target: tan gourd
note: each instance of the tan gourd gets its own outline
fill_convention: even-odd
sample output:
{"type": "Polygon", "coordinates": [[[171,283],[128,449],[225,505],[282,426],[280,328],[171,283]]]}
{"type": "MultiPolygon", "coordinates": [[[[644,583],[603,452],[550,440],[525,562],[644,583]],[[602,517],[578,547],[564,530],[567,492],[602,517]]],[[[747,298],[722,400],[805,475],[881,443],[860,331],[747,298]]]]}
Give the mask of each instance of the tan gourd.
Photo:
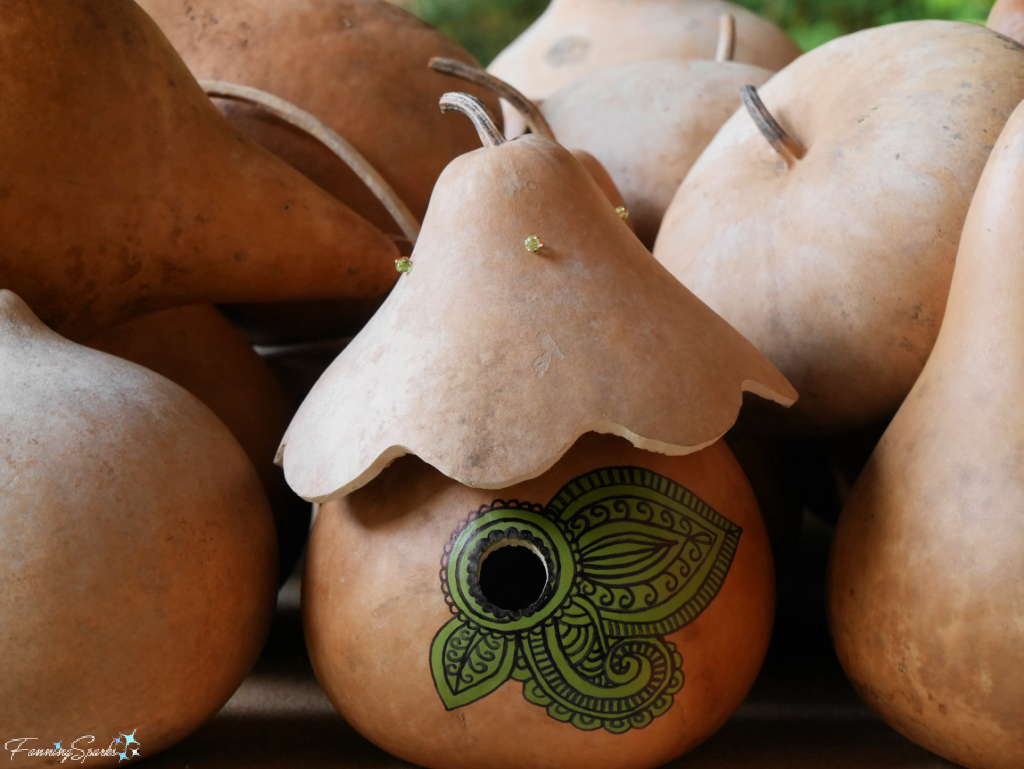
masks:
{"type": "Polygon", "coordinates": [[[288,488],[281,470],[273,462],[276,448],[294,411],[283,389],[268,366],[232,325],[214,307],[201,305],[173,309],[150,314],[102,332],[88,340],[88,346],[143,366],[171,380],[195,396],[215,413],[236,438],[257,470],[273,510],[279,545],[279,575],[285,580],[295,566],[307,538],[311,507],[288,488]]]}
{"type": "Polygon", "coordinates": [[[669,276],[630,233],[586,171],[567,149],[534,134],[508,143],[491,124],[486,148],[455,159],[439,180],[410,268],[375,316],[318,381],[290,425],[278,453],[290,485],[304,498],[320,502],[340,497],[367,483],[397,457],[411,452],[464,485],[499,489],[543,473],[586,431],[621,434],[643,449],[681,455],[715,443],[734,422],[745,390],[789,406],[797,394],[748,342],[669,276]]]}
{"type": "MultiPolygon", "coordinates": [[[[424,67],[430,56],[443,56],[476,65],[474,58],[458,44],[403,9],[382,0],[206,0],[184,3],[179,0],[141,0],[140,5],[157,21],[198,79],[224,81],[254,87],[278,96],[319,118],[355,147],[389,184],[417,221],[422,219],[435,181],[450,160],[479,146],[470,125],[448,126],[435,106],[446,85],[424,67]]],[[[405,255],[412,249],[408,236],[359,177],[321,143],[255,105],[216,100],[229,122],[396,239],[405,255]]],[[[232,315],[252,337],[272,344],[354,334],[372,313],[374,305],[357,312],[343,302],[318,305],[244,308],[232,315]]],[[[484,89],[470,89],[495,109],[499,102],[484,89]]]]}
{"type": "Polygon", "coordinates": [[[311,537],[303,585],[304,624],[311,661],[325,691],[349,722],[387,751],[426,767],[654,767],[692,747],[714,731],[746,695],[763,658],[771,626],[774,581],[769,543],[753,492],[721,437],[734,421],[744,389],[790,404],[797,395],[755,350],[666,273],[622,223],[580,161],[560,145],[534,134],[506,143],[479,102],[463,94],[448,94],[441,105],[472,114],[487,147],[455,160],[440,177],[407,271],[384,305],[315,386],[290,426],[280,453],[290,484],[305,497],[323,502],[311,537]]]}
{"type": "Polygon", "coordinates": [[[800,49],[775,25],[738,6],[719,0],[554,0],[536,22],[494,59],[487,70],[518,88],[531,99],[544,99],[582,75],[604,67],[657,59],[714,59],[718,48],[720,18],[725,13],[735,18],[735,60],[774,71],[780,70],[800,55],[800,49]]]}
{"type": "Polygon", "coordinates": [[[1024,429],[1024,360],[1019,353],[1024,343],[1024,107],[1018,107],[999,138],[980,182],[963,231],[945,318],[929,362],[857,481],[837,527],[831,555],[829,583],[829,619],[840,660],[862,697],[888,722],[916,742],[970,769],[1013,769],[1024,765],[1024,486],[1021,439],[1024,429]]]}
{"type": "Polygon", "coordinates": [[[1024,3],[1020,0],[997,0],[992,8],[987,21],[988,27],[1024,45],[1024,3]]]}
{"type": "MultiPolygon", "coordinates": [[[[436,72],[454,76],[465,82],[478,84],[502,98],[502,105],[510,105],[533,133],[557,141],[553,131],[538,107],[517,90],[484,70],[452,59],[433,57],[428,64],[436,72]]],[[[635,227],[625,200],[608,172],[597,158],[585,150],[571,149],[572,153],[588,172],[630,230],[635,232],[635,227]]],[[[505,138],[514,138],[505,133],[505,138]]]]}
{"type": "Polygon", "coordinates": [[[13,0],[0,8],[0,101],[5,106],[0,141],[0,284],[18,291],[56,330],[84,340],[100,329],[153,310],[198,303],[381,295],[393,284],[396,247],[383,234],[291,168],[245,138],[223,120],[156,25],[131,0],[89,0],[78,3],[13,0]]]}
{"type": "Polygon", "coordinates": [[[745,85],[762,86],[774,73],[743,63],[696,60],[660,60],[609,67],[581,76],[543,101],[542,111],[561,143],[591,152],[607,169],[624,199],[641,242],[652,249],[665,212],[691,166],[727,119],[741,106],[740,89],[745,85]]]}
{"type": "MultiPolygon", "coordinates": [[[[750,690],[766,652],[774,616],[774,585],[771,552],[756,501],[743,473],[722,440],[697,453],[673,457],[634,448],[621,437],[585,434],[546,474],[497,492],[462,486],[413,456],[401,457],[372,483],[349,496],[323,505],[313,526],[303,580],[304,631],[311,660],[322,687],[349,724],[390,753],[429,769],[522,769],[532,767],[646,769],[658,766],[696,746],[721,726],[750,690]],[[495,645],[470,662],[484,667],[463,677],[475,683],[493,673],[494,690],[466,704],[445,709],[430,664],[432,640],[467,612],[453,613],[454,600],[441,589],[456,590],[457,579],[443,583],[438,571],[458,528],[479,509],[500,499],[544,505],[568,484],[598,468],[639,467],[686,489],[743,532],[720,590],[692,623],[652,637],[640,630],[634,640],[601,639],[615,650],[608,660],[623,687],[636,686],[635,695],[619,706],[621,717],[589,718],[578,710],[563,709],[545,690],[575,699],[573,687],[561,681],[557,662],[542,676],[523,668],[518,679],[504,680],[486,661],[488,651],[498,658],[520,639],[494,634],[495,645]],[[649,711],[657,684],[642,687],[645,643],[669,644],[680,658],[664,666],[680,676],[663,684],[670,693],[653,719],[649,711]]],[[[570,636],[577,643],[589,630],[583,601],[569,598],[564,608],[575,633],[565,623],[544,624],[544,605],[526,622],[536,621],[531,663],[546,658],[542,632],[570,636]]],[[[636,561],[669,549],[672,533],[654,527],[637,531],[636,561]]],[[[639,576],[635,594],[621,589],[614,597],[632,596],[638,603],[654,594],[639,576]]],[[[590,688],[592,714],[608,707],[590,688]]],[[[525,531],[519,519],[530,514],[513,510],[512,523],[525,531]]],[[[518,586],[526,575],[515,573],[509,581],[518,586]]],[[[585,527],[586,515],[579,515],[574,524],[585,527]]],[[[465,700],[477,693],[459,690],[465,700]]],[[[677,579],[662,571],[665,582],[677,579]]],[[[552,587],[565,587],[564,577],[552,587]]],[[[604,691],[614,705],[614,692],[604,691]]]]}
{"type": "Polygon", "coordinates": [[[664,213],[690,167],[724,122],[741,106],[740,89],[745,85],[761,86],[772,75],[771,71],[731,61],[735,48],[734,16],[725,13],[720,20],[720,34],[716,61],[665,59],[606,67],[580,76],[537,105],[492,74],[474,70],[458,62],[432,59],[432,68],[486,86],[504,100],[506,137],[510,139],[528,129],[572,148],[616,207],[623,206],[628,214],[627,222],[648,249],[653,247],[664,213]]]}
{"type": "MultiPolygon", "coordinates": [[[[6,740],[27,738],[17,744],[6,743],[8,766],[27,767],[58,763],[60,758],[32,757],[28,751],[62,748],[106,750],[118,734],[131,734],[136,744],[119,746],[128,759],[151,755],[185,736],[221,708],[254,664],[269,628],[277,589],[276,546],[272,518],[259,479],[241,447],[211,411],[180,387],[138,365],[71,343],[46,328],[14,293],[0,289],[0,536],[0,719],[6,740]]],[[[115,755],[86,757],[86,765],[110,767],[126,760],[115,755]]]]}
{"type": "Polygon", "coordinates": [[[663,222],[653,253],[672,273],[755,344],[795,385],[802,399],[791,414],[761,414],[764,428],[787,432],[838,433],[886,420],[897,409],[924,365],[941,321],[960,231],[974,189],[998,131],[1024,95],[1024,49],[980,26],[960,22],[918,21],[864,31],[824,44],[777,74],[762,89],[763,104],[748,90],[749,109],[736,113],[709,144],[676,193],[663,222]]]}

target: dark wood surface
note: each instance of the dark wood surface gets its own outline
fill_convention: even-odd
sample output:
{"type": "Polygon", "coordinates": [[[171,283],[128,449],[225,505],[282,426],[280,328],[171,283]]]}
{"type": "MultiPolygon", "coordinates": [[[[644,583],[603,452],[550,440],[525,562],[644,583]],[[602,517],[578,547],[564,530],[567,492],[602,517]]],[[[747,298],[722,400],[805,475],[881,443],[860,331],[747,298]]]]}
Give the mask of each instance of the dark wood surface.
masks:
{"type": "MultiPolygon", "coordinates": [[[[745,703],[718,733],[693,751],[665,766],[675,769],[947,769],[956,767],[910,742],[881,721],[860,701],[846,680],[831,647],[823,610],[822,588],[830,529],[807,515],[800,545],[780,584],[775,634],[763,671],[745,703]]],[[[357,733],[337,713],[316,682],[304,648],[299,601],[299,580],[293,576],[281,591],[277,616],[269,639],[257,667],[216,717],[177,746],[142,762],[146,767],[185,767],[189,769],[321,769],[395,769],[413,766],[380,750],[357,733]]]]}

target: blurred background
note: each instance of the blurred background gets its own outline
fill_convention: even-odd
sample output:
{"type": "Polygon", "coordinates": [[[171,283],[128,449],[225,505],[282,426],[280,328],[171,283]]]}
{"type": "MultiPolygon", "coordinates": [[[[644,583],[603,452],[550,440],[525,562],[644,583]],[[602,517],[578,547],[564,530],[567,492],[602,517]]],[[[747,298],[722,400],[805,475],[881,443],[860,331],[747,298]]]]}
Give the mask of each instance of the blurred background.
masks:
{"type": "MultiPolygon", "coordinates": [[[[844,34],[866,28],[898,21],[929,18],[984,22],[995,0],[731,0],[771,20],[786,30],[805,51],[844,34]]],[[[548,6],[548,0],[393,0],[397,3],[442,30],[469,50],[485,65],[535,19],[548,6]]]]}

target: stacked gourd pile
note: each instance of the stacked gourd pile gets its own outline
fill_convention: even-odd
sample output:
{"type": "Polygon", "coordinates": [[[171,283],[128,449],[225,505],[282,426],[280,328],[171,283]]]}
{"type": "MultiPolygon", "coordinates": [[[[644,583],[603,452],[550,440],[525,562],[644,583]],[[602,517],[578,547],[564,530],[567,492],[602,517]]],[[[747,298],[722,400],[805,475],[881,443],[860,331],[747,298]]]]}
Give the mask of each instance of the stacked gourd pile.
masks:
{"type": "MultiPolygon", "coordinates": [[[[10,0],[0,5],[0,653],[0,734],[112,734],[131,723],[152,752],[183,738],[225,703],[253,665],[268,630],[277,584],[296,564],[316,502],[303,583],[304,628],[318,680],[344,717],[379,746],[425,767],[653,767],[694,747],[721,726],[746,695],[764,658],[773,621],[775,568],[801,508],[775,448],[792,436],[834,438],[893,419],[849,496],[836,530],[827,592],[831,626],[839,657],[858,691],[890,724],[929,749],[974,769],[1024,766],[1024,419],[1024,105],[1024,47],[987,28],[956,22],[910,22],[848,35],[803,56],[778,28],[721,0],[557,0],[485,73],[458,45],[383,0],[10,0]],[[304,346],[358,332],[297,409],[252,344],[304,346]],[[472,94],[450,93],[454,74],[472,94]]],[[[1021,12],[1000,1],[991,23],[1019,36],[1021,12]]],[[[39,760],[15,751],[14,767],[39,760]]]]}

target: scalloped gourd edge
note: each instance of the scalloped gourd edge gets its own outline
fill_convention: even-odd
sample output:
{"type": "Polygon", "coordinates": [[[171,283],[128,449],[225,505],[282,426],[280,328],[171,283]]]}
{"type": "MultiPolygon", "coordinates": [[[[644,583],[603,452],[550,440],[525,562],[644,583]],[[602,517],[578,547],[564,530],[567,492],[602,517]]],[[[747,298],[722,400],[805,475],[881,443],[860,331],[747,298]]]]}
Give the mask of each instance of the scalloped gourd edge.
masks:
{"type": "MultiPolygon", "coordinates": [[[[544,474],[562,458],[581,436],[589,432],[614,435],[624,438],[637,448],[669,456],[682,456],[700,451],[721,440],[725,432],[701,444],[684,446],[646,438],[617,423],[610,421],[598,421],[585,425],[549,459],[541,463],[528,472],[519,476],[493,483],[481,483],[450,475],[431,463],[439,472],[468,487],[486,489],[502,489],[530,480],[544,474]]],[[[311,503],[320,504],[344,497],[368,484],[397,459],[407,455],[419,456],[414,449],[400,445],[393,445],[380,453],[377,458],[348,483],[325,495],[302,497],[311,503]]],[[[793,405],[797,400],[774,391],[756,380],[746,379],[740,386],[741,398],[732,421],[734,425],[742,403],[742,393],[749,392],[785,407],[793,405]]],[[[275,456],[275,463],[283,468],[287,442],[283,440],[275,456]]]]}

